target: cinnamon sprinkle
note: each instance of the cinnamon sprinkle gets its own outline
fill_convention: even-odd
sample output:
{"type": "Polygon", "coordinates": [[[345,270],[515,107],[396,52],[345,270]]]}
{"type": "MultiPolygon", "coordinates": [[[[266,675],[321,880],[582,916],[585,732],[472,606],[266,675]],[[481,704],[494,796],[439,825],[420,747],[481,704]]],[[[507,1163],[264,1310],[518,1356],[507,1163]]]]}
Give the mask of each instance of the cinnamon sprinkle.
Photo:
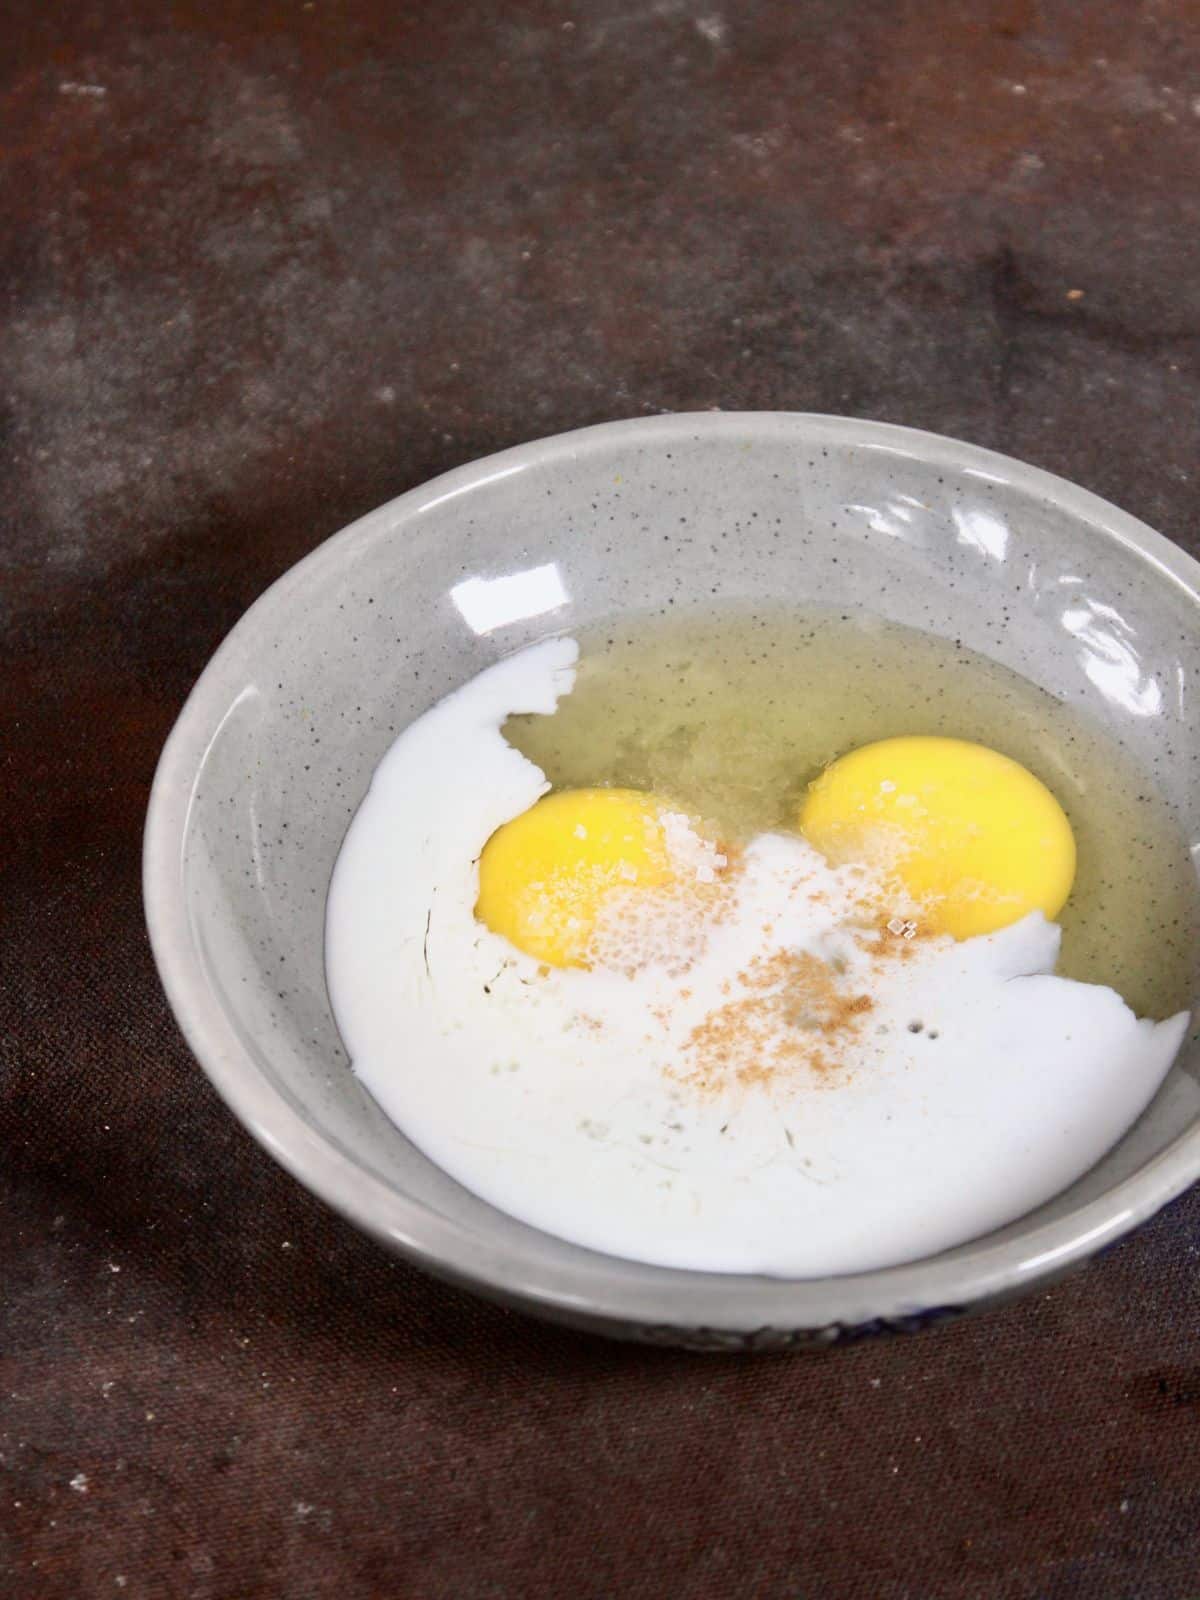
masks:
{"type": "Polygon", "coordinates": [[[807,951],[780,950],[768,957],[756,958],[737,978],[746,995],[717,1007],[687,1035],[683,1063],[671,1075],[707,1092],[766,1083],[785,1073],[789,1077],[803,1071],[827,1080],[841,1069],[840,1053],[858,1033],[862,1020],[875,1004],[867,993],[854,992],[834,965],[807,951]]]}

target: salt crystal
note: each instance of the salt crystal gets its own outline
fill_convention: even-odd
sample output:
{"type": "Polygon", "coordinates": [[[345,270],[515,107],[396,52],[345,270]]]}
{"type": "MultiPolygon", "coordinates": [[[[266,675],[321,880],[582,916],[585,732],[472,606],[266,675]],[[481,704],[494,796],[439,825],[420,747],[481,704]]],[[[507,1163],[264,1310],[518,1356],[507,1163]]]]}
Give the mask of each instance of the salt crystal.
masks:
{"type": "Polygon", "coordinates": [[[718,870],[727,864],[727,859],[712,843],[697,832],[686,814],[665,811],[659,815],[667,850],[672,867],[681,874],[690,874],[697,882],[705,884],[714,882],[718,870]]]}

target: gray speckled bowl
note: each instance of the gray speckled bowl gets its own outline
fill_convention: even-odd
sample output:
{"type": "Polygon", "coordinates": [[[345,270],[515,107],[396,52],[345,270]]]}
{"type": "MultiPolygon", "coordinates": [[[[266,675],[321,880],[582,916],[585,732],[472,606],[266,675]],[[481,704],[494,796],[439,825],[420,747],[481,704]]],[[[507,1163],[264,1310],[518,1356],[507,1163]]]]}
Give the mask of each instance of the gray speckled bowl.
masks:
{"type": "Polygon", "coordinates": [[[393,501],[327,542],[276,583],[237,625],[199,681],[166,745],[154,784],[145,839],[145,894],[151,939],[168,996],[188,1040],[218,1090],[259,1141],[309,1188],[391,1248],[442,1276],[560,1321],[647,1340],[727,1349],[824,1343],[883,1326],[904,1326],[1015,1294],[1078,1263],[1147,1217],[1200,1176],[1200,1052],[1194,1039],[1147,1113],[1108,1157],[1068,1191],[1014,1225],[929,1260],[868,1274],[802,1282],[671,1271],[608,1258],[548,1237],[477,1200],[430,1163],[385,1118],[350,1073],[330,1014],[322,968],[326,885],[349,818],[397,729],[497,657],[550,632],[719,592],[731,600],[853,606],[968,641],[1094,715],[1153,772],[1190,841],[1200,841],[1200,566],[1156,533],[1098,498],[1034,468],[949,439],[863,421],[789,414],[702,414],[613,423],[533,443],[463,468],[393,501]],[[690,532],[686,553],[655,535],[664,524],[690,532]]]}

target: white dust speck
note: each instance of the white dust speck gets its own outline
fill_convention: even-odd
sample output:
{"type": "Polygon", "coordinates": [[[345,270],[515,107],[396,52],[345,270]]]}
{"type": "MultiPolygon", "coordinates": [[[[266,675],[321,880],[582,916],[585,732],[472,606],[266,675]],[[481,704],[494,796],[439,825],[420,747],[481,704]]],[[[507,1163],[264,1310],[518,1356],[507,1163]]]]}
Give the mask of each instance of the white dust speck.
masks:
{"type": "Polygon", "coordinates": [[[725,42],[727,35],[727,24],[721,16],[713,14],[695,19],[695,28],[700,35],[714,45],[720,45],[725,42]]]}
{"type": "Polygon", "coordinates": [[[106,97],[108,90],[104,85],[67,80],[59,83],[59,93],[65,96],[98,99],[106,97]]]}
{"type": "Polygon", "coordinates": [[[69,1485],[72,1490],[80,1494],[84,1494],[88,1493],[89,1487],[89,1480],[85,1472],[79,1471],[69,1481],[69,1485]]]}

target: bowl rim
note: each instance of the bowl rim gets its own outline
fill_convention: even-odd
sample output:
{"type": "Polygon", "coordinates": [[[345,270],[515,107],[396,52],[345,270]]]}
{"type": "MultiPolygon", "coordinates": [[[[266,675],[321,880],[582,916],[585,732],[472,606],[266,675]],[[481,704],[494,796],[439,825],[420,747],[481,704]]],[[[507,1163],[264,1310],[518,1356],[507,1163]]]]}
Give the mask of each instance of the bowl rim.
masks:
{"type": "Polygon", "coordinates": [[[528,1228],[529,1244],[502,1245],[404,1195],[319,1131],[256,1066],[208,983],[192,933],[185,896],[183,855],[199,768],[227,703],[222,692],[263,613],[285,604],[296,586],[337,565],[356,543],[420,517],[427,509],[525,467],[615,447],[747,435],[862,448],[928,462],[1040,496],[1131,551],[1184,591],[1200,615],[1200,563],[1153,529],[1093,493],[1042,469],[967,442],[899,425],[816,413],[708,411],[616,420],[530,441],[460,466],[390,500],[319,544],[268,587],[227,634],[191,690],[161,753],[151,789],[143,843],[143,896],[151,947],[167,999],[189,1047],[220,1096],[259,1144],[308,1189],[361,1229],[434,1275],[552,1318],[643,1337],[708,1328],[743,1336],[774,1329],[819,1337],[970,1306],[1014,1294],[1040,1279],[1061,1275],[1144,1221],[1200,1177],[1200,1121],[1109,1192],[1016,1238],[982,1245],[957,1261],[935,1257],[872,1272],[802,1280],[654,1268],[573,1246],[570,1262],[542,1260],[539,1230],[528,1228]]]}

